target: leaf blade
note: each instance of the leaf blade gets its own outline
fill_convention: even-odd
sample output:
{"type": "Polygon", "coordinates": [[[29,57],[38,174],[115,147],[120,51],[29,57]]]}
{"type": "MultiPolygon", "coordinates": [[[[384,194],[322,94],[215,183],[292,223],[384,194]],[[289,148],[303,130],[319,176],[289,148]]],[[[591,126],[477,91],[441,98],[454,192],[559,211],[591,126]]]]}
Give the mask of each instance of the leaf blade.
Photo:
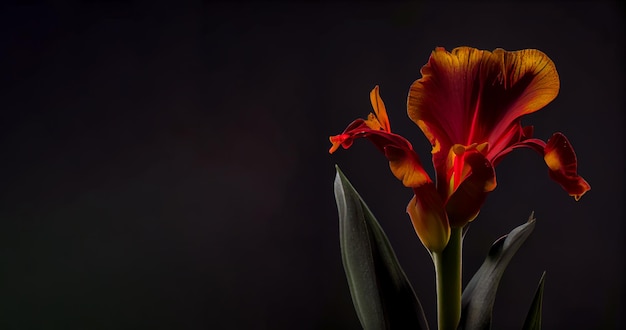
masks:
{"type": "Polygon", "coordinates": [[[340,223],[340,240],[342,259],[354,306],[360,321],[364,329],[388,329],[408,326],[417,329],[429,329],[420,303],[414,292],[412,287],[398,261],[385,233],[363,200],[337,166],[337,173],[335,178],[334,187],[340,223]]]}
{"type": "Polygon", "coordinates": [[[523,330],[541,330],[542,308],[542,302],[546,272],[544,271],[541,277],[530,308],[526,318],[523,326],[523,330]]]}
{"type": "Polygon", "coordinates": [[[478,329],[490,329],[491,327],[493,305],[494,305],[496,293],[500,280],[505,270],[513,256],[530,235],[535,225],[534,212],[525,224],[519,226],[512,230],[509,234],[502,237],[495,241],[490,250],[486,259],[467,285],[462,295],[462,311],[461,320],[459,324],[459,329],[471,330],[478,329]]]}

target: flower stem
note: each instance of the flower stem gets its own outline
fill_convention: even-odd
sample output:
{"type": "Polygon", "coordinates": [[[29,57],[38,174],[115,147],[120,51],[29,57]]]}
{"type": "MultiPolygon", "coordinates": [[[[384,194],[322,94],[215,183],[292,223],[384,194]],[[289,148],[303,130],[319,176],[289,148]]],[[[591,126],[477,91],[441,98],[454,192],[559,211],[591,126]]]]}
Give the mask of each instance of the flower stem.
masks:
{"type": "Polygon", "coordinates": [[[461,286],[462,272],[462,228],[452,228],[450,238],[447,246],[441,253],[433,253],[436,275],[437,298],[438,318],[438,330],[456,330],[460,319],[461,309],[461,296],[462,290],[461,286]]]}

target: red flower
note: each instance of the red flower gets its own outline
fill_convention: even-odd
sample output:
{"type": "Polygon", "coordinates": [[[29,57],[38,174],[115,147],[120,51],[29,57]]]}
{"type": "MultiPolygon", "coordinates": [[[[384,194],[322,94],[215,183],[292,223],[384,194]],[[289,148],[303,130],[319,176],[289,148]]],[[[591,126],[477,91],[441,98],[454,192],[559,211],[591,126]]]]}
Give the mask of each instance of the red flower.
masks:
{"type": "Polygon", "coordinates": [[[519,147],[529,147],[541,154],[548,166],[550,176],[577,200],[591,187],[578,173],[575,152],[564,135],[556,133],[546,142],[532,137],[532,126],[522,127],[520,120],[522,116],[541,109],[557,96],[560,82],[554,63],[542,52],[532,49],[510,52],[498,48],[492,52],[466,47],[459,47],[450,52],[437,47],[421,71],[423,77],[412,84],[408,97],[408,114],[431,142],[436,176],[436,186],[424,170],[410,143],[402,137],[391,132],[385,108],[376,86],[370,95],[375,114],[370,114],[367,120],[357,119],[341,134],[331,137],[331,154],[341,145],[347,149],[355,138],[366,137],[388,158],[392,172],[405,186],[413,188],[415,195],[407,209],[418,235],[426,247],[435,252],[441,251],[447,243],[450,227],[462,227],[476,217],[488,193],[497,187],[494,168],[506,154],[519,147]]]}

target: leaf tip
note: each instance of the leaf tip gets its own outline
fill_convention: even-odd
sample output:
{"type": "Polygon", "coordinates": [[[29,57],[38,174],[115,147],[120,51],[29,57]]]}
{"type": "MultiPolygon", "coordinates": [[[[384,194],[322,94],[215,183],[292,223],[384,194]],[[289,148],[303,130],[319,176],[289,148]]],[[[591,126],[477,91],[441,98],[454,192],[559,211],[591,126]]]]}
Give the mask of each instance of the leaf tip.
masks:
{"type": "Polygon", "coordinates": [[[345,177],[344,173],[343,173],[338,165],[339,164],[335,164],[336,176],[341,177],[343,179],[345,179],[345,177]]]}
{"type": "Polygon", "coordinates": [[[335,182],[338,183],[342,183],[346,181],[347,181],[346,177],[337,164],[335,164],[336,175],[335,176],[335,182]]]}
{"type": "Polygon", "coordinates": [[[529,223],[537,221],[536,220],[534,210],[533,210],[530,215],[527,222],[529,223]]]}
{"type": "Polygon", "coordinates": [[[545,279],[546,271],[544,270],[542,274],[537,288],[532,302],[526,318],[523,325],[522,330],[540,330],[542,321],[542,306],[543,294],[545,279]]]}
{"type": "Polygon", "coordinates": [[[540,280],[540,284],[543,285],[545,281],[546,270],[544,270],[541,276],[540,280]]]}

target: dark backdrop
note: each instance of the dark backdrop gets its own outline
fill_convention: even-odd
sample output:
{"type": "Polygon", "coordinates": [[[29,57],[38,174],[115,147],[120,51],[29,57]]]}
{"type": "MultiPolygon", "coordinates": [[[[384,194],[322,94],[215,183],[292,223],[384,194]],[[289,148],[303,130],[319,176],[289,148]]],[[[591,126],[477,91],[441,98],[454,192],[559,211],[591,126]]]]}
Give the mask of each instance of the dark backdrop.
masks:
{"type": "Polygon", "coordinates": [[[540,48],[556,62],[562,84],[559,96],[546,108],[523,119],[523,124],[534,124],[537,137],[546,139],[555,131],[565,132],[577,151],[580,171],[593,188],[577,203],[548,178],[544,161],[530,150],[516,150],[497,167],[499,187],[492,193],[465,240],[464,283],[470,279],[495,239],[520,224],[534,211],[538,220],[535,232],[514,258],[501,283],[494,311],[494,330],[520,327],[542,271],[547,271],[543,312],[545,329],[616,329],[626,326],[619,314],[624,311],[623,139],[624,7],[612,2],[538,2],[497,4],[493,2],[293,4],[282,2],[218,4],[197,2],[188,6],[167,7],[147,2],[74,2],[5,6],[0,11],[1,106],[0,133],[0,328],[9,329],[358,329],[339,254],[337,217],[332,189],[335,163],[340,165],[381,221],[433,325],[435,320],[433,267],[403,211],[412,193],[391,176],[384,158],[368,142],[358,141],[351,150],[328,155],[328,135],[340,133],[349,122],[370,112],[368,92],[378,83],[395,131],[410,139],[428,166],[430,145],[404,112],[407,92],[434,47],[467,45],[485,49],[540,48]]]}

